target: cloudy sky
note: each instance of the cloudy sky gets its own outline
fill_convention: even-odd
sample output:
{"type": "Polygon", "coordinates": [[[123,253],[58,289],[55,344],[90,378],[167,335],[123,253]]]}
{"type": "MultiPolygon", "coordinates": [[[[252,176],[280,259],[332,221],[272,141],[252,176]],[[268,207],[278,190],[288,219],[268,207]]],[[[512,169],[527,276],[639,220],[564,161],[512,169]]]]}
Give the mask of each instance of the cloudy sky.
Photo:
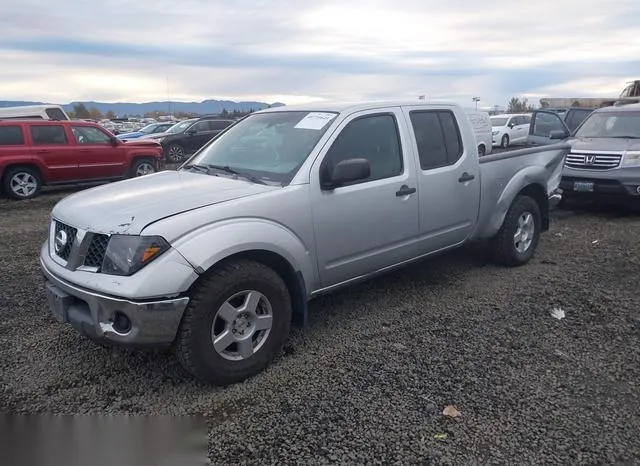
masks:
{"type": "Polygon", "coordinates": [[[98,0],[5,0],[0,9],[0,100],[34,100],[61,103],[77,100],[130,101],[166,100],[168,90],[172,100],[198,101],[209,98],[294,103],[317,100],[415,98],[423,93],[429,98],[470,103],[473,96],[481,96],[481,106],[504,105],[511,95],[526,96],[535,101],[541,96],[617,96],[628,79],[640,78],[640,0],[351,0],[347,1],[241,0],[98,0]]]}

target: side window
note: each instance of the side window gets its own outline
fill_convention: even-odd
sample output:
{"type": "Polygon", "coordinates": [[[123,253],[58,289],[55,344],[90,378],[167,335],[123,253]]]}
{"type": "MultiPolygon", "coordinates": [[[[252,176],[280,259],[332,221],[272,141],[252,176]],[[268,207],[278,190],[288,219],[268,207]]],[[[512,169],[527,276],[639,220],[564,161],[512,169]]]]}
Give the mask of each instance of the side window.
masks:
{"type": "Polygon", "coordinates": [[[229,126],[231,122],[223,121],[210,121],[210,124],[211,130],[218,131],[222,130],[229,126]]]}
{"type": "Polygon", "coordinates": [[[421,169],[428,170],[454,164],[459,160],[463,152],[463,148],[459,128],[452,112],[445,110],[436,111],[431,110],[427,111],[410,111],[410,118],[416,139],[421,169]]]}
{"type": "Polygon", "coordinates": [[[55,125],[34,125],[30,127],[31,136],[34,144],[37,145],[62,144],[67,144],[67,138],[63,126],[55,125]]]}
{"type": "Polygon", "coordinates": [[[549,137],[551,131],[558,130],[564,130],[562,122],[558,116],[552,113],[540,112],[534,114],[534,120],[533,129],[531,134],[535,136],[545,137],[549,137]]]}
{"type": "Polygon", "coordinates": [[[523,124],[522,117],[518,116],[515,116],[511,119],[511,123],[516,126],[523,124]]]}
{"type": "Polygon", "coordinates": [[[103,145],[110,145],[111,141],[110,137],[106,134],[98,129],[93,127],[73,126],[72,131],[76,140],[78,144],[103,145]]]}
{"type": "Polygon", "coordinates": [[[44,111],[50,119],[60,121],[64,120],[68,120],[68,119],[64,113],[58,108],[53,107],[55,108],[48,108],[44,111]]]}
{"type": "Polygon", "coordinates": [[[356,119],[347,124],[333,143],[324,159],[322,169],[331,172],[337,163],[344,160],[355,158],[364,158],[369,160],[371,172],[369,179],[357,183],[392,177],[401,174],[403,169],[402,151],[395,117],[389,114],[368,115],[356,119]]]}
{"type": "Polygon", "coordinates": [[[531,116],[529,115],[524,115],[523,117],[522,115],[523,123],[521,124],[524,124],[529,125],[531,121],[531,116]]]}
{"type": "Polygon", "coordinates": [[[209,121],[204,120],[196,123],[188,130],[198,132],[203,132],[210,131],[209,121]]]}
{"type": "Polygon", "coordinates": [[[20,145],[24,145],[24,137],[22,129],[20,126],[0,126],[0,146],[20,145]]]}

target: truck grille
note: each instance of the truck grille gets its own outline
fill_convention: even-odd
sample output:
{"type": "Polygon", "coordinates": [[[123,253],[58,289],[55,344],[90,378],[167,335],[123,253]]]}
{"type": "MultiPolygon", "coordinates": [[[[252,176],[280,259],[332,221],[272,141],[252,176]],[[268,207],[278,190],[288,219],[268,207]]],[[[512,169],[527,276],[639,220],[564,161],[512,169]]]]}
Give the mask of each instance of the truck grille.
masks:
{"type": "Polygon", "coordinates": [[[102,265],[102,264],[106,251],[109,240],[109,236],[101,234],[93,234],[83,265],[90,267],[95,267],[99,269],[102,265]]]}
{"type": "Polygon", "coordinates": [[[571,153],[566,156],[565,166],[569,168],[603,170],[617,168],[620,164],[622,156],[620,155],[589,154],[571,153]]]}
{"type": "Polygon", "coordinates": [[[61,258],[66,261],[69,259],[72,247],[75,241],[78,229],[57,221],[55,223],[55,229],[54,242],[56,254],[61,258]]]}

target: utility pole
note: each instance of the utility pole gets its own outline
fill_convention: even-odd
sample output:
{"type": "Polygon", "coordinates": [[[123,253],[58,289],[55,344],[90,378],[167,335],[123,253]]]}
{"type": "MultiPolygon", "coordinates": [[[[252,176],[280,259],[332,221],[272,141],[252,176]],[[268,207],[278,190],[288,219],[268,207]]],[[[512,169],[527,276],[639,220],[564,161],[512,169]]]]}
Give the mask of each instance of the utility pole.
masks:
{"type": "Polygon", "coordinates": [[[171,101],[169,89],[169,79],[167,76],[166,78],[167,94],[169,119],[172,120],[173,120],[172,116],[171,101]]]}
{"type": "Polygon", "coordinates": [[[480,97],[473,97],[472,99],[475,103],[475,108],[477,111],[478,105],[479,100],[480,102],[480,97]]]}

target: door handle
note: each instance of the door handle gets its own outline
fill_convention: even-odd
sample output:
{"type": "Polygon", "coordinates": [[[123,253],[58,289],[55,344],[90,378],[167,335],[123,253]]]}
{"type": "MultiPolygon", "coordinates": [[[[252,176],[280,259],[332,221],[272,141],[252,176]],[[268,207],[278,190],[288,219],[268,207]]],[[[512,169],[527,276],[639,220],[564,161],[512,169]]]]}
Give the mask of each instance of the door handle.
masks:
{"type": "Polygon", "coordinates": [[[408,195],[412,194],[416,192],[416,188],[411,188],[406,185],[402,185],[398,191],[396,192],[396,196],[399,197],[408,195]]]}
{"type": "Polygon", "coordinates": [[[47,154],[51,152],[48,150],[36,150],[36,153],[39,154],[47,154]]]}
{"type": "Polygon", "coordinates": [[[466,172],[464,172],[460,178],[457,180],[461,183],[463,183],[475,179],[475,176],[470,174],[466,172]]]}

